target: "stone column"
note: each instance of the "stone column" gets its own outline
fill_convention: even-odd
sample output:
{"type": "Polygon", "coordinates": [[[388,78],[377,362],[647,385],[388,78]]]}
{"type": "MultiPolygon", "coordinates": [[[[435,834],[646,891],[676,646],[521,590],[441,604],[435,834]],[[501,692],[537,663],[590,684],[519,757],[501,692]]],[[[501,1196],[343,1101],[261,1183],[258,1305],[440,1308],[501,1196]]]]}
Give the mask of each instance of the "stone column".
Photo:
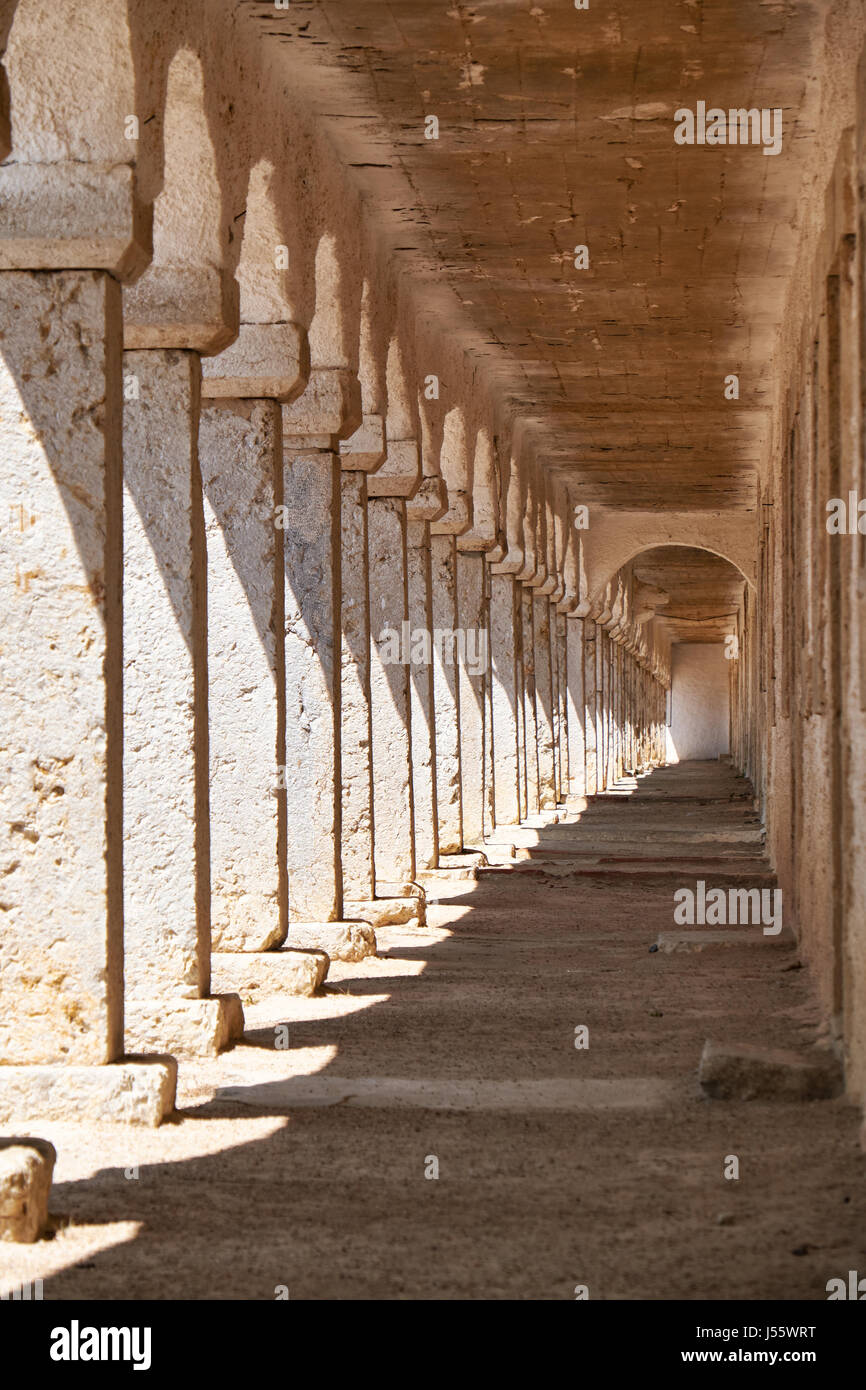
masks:
{"type": "Polygon", "coordinates": [[[600,787],[598,768],[596,677],[597,659],[598,633],[596,622],[588,617],[584,622],[584,691],[585,713],[584,723],[586,796],[596,795],[600,787]]]}
{"type": "Polygon", "coordinates": [[[436,726],[436,772],[439,846],[440,853],[460,853],[463,843],[461,781],[459,679],[456,643],[458,623],[456,579],[456,536],[449,534],[431,534],[431,551],[434,695],[436,726]]]}
{"type": "Polygon", "coordinates": [[[486,591],[486,567],[483,553],[478,551],[461,551],[458,539],[456,580],[459,642],[459,693],[463,845],[482,846],[485,824],[490,822],[489,810],[485,813],[485,799],[490,792],[485,780],[485,709],[489,671],[489,616],[486,591]]]}
{"type": "Polygon", "coordinates": [[[290,940],[292,923],[339,921],[343,908],[341,812],[341,497],[339,441],[351,435],[362,422],[359,382],[352,372],[341,368],[314,367],[304,393],[291,404],[282,406],[285,603],[287,850],[290,940]]]}
{"type": "Polygon", "coordinates": [[[525,792],[526,816],[536,815],[540,809],[538,751],[538,731],[536,707],[536,654],[533,619],[533,588],[523,584],[521,590],[523,677],[523,772],[525,792]]]}
{"type": "Polygon", "coordinates": [[[343,890],[346,900],[371,901],[375,895],[371,690],[370,685],[370,618],[368,568],[368,506],[367,475],[380,467],[385,457],[384,425],[381,416],[365,415],[358,431],[340,444],[341,472],[341,595],[341,845],[343,890]]]}
{"type": "Polygon", "coordinates": [[[551,606],[547,594],[535,592],[533,599],[533,635],[535,646],[535,703],[537,738],[538,784],[539,809],[550,809],[556,805],[554,716],[553,705],[551,606]]]}
{"type": "Polygon", "coordinates": [[[586,707],[584,693],[584,619],[566,615],[566,685],[568,729],[569,771],[568,793],[571,797],[582,798],[587,794],[585,723],[586,707]]]}
{"type": "Polygon", "coordinates": [[[173,1108],[175,1068],[166,1062],[123,1062],[122,639],[122,321],[118,281],[102,270],[1,271],[0,306],[4,336],[0,373],[0,584],[4,622],[0,680],[3,738],[2,818],[3,944],[0,969],[0,1123],[45,1118],[123,1119],[155,1124],[173,1108]]]}
{"type": "Polygon", "coordinates": [[[411,742],[411,704],[408,662],[403,661],[404,624],[408,623],[406,532],[406,504],[401,497],[371,497],[368,502],[369,572],[371,628],[371,694],[373,750],[373,790],[375,837],[375,875],[377,896],[389,896],[396,888],[412,881],[415,875],[411,742]]]}
{"type": "Polygon", "coordinates": [[[416,872],[438,866],[439,850],[434,672],[430,639],[433,627],[430,523],[445,513],[447,501],[444,481],[438,477],[427,477],[407,504],[407,596],[409,631],[409,667],[411,719],[412,790],[416,872]]]}
{"type": "Polygon", "coordinates": [[[269,398],[212,402],[202,411],[199,445],[204,490],[208,568],[208,653],[210,712],[211,896],[213,945],[216,951],[262,951],[284,942],[288,924],[286,862],[285,721],[285,654],[283,612],[283,542],[282,447],[279,404],[269,398]]]}
{"type": "Polygon", "coordinates": [[[521,699],[517,671],[517,625],[520,620],[518,605],[520,588],[512,575],[490,571],[490,663],[494,789],[493,794],[495,822],[497,826],[519,823],[520,817],[520,752],[518,714],[521,699]]]}
{"type": "Polygon", "coordinates": [[[208,796],[208,686],[204,518],[197,442],[200,407],[200,364],[197,352],[152,348],[124,353],[125,408],[124,415],[124,847],[126,1046],[130,1052],[167,1048],[183,1054],[214,1053],[242,1031],[242,1015],[236,995],[209,999],[211,934],[209,805],[208,796]]]}
{"type": "Polygon", "coordinates": [[[554,606],[552,613],[552,621],[555,632],[555,707],[556,757],[555,770],[558,802],[565,802],[569,794],[570,775],[569,770],[570,753],[569,738],[567,682],[567,622],[565,614],[557,612],[554,606]]]}
{"type": "Polygon", "coordinates": [[[284,506],[281,407],[304,387],[309,371],[306,333],[293,323],[241,323],[237,339],[225,350],[202,361],[204,407],[198,437],[204,489],[207,551],[212,916],[214,948],[222,952],[262,951],[284,942],[288,928],[288,889],[286,863],[284,533],[293,523],[284,506]]]}

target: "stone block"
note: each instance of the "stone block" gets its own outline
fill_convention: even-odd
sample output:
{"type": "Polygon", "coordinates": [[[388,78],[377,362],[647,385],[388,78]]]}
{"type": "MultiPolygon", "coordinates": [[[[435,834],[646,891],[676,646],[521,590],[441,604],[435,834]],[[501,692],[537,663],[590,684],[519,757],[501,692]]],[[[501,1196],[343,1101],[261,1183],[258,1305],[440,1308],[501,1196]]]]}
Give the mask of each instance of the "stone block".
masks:
{"type": "Polygon", "coordinates": [[[340,441],[339,446],[341,468],[346,471],[357,471],[370,472],[378,468],[384,461],[386,454],[386,444],[383,418],[379,415],[365,414],[359,427],[352,435],[340,441]]]}
{"type": "Polygon", "coordinates": [[[217,355],[204,359],[202,363],[202,397],[207,398],[269,398],[288,403],[306,388],[310,370],[308,340],[304,330],[295,323],[240,323],[237,339],[217,355]]]}
{"type": "Polygon", "coordinates": [[[415,440],[408,439],[399,441],[388,440],[385,462],[368,478],[368,492],[370,497],[412,497],[421,479],[421,457],[418,445],[415,440]]]}
{"type": "Polygon", "coordinates": [[[244,1017],[241,1002],[237,994],[228,993],[200,999],[134,1000],[127,1002],[125,1014],[126,1047],[129,1052],[147,1053],[162,1049],[180,1057],[216,1056],[244,1035],[244,1017]]]}
{"type": "Polygon", "coordinates": [[[48,1215],[48,1205],[56,1153],[53,1145],[44,1139],[13,1137],[0,1140],[0,1239],[18,1243],[32,1243],[37,1240],[45,1227],[48,1215]]]}
{"type": "Polygon", "coordinates": [[[178,1064],[172,1056],[163,1056],[142,1058],[127,1057],[122,1061],[99,1066],[56,1065],[0,1066],[0,1125],[25,1120],[76,1120],[83,1123],[111,1122],[157,1126],[174,1110],[178,1064]]]}
{"type": "Polygon", "coordinates": [[[839,1061],[832,1053],[815,1051],[805,1054],[744,1044],[729,1046],[707,1040],[700,1060],[699,1081],[704,1094],[711,1098],[736,1101],[760,1100],[795,1101],[830,1099],[840,1094],[843,1088],[842,1070],[839,1061]]]}
{"type": "Polygon", "coordinates": [[[293,947],[305,950],[316,950],[325,952],[330,959],[346,962],[355,962],[377,954],[376,933],[370,924],[363,921],[314,922],[293,922],[290,929],[290,940],[293,947]]]}
{"type": "Polygon", "coordinates": [[[407,897],[384,897],[366,901],[344,901],[344,912],[353,918],[358,918],[375,928],[403,924],[424,925],[426,920],[425,903],[423,899],[407,897]]]}
{"type": "Polygon", "coordinates": [[[253,988],[273,992],[310,997],[325,983],[330,959],[325,951],[285,948],[256,954],[214,953],[212,957],[212,978],[214,985],[222,990],[234,990],[242,994],[253,988]]]}

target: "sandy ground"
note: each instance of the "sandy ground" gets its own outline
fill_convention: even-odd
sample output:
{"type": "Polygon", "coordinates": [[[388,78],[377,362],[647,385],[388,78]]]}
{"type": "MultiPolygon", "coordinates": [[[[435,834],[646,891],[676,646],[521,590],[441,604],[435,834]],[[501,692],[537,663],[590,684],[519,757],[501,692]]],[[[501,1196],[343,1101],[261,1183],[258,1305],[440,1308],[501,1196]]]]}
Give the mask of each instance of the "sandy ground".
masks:
{"type": "Polygon", "coordinates": [[[844,1100],[803,1103],[727,1103],[703,1099],[696,1081],[705,1038],[807,1049],[818,1037],[816,1007],[793,945],[730,948],[672,955],[649,951],[660,930],[672,930],[672,888],[726,873],[743,882],[763,868],[749,790],[724,769],[654,772],[630,795],[600,798],[578,822],[540,831],[514,870],[482,872],[478,883],[444,879],[426,929],[382,930],[378,958],[333,967],[326,992],[312,1000],[247,993],[245,1042],[216,1060],[181,1064],[177,1119],[157,1130],[69,1123],[33,1126],[58,1147],[51,1236],[30,1247],[0,1247],[0,1291],[40,1276],[46,1299],[273,1299],[286,1289],[291,1299],[573,1299],[576,1285],[587,1285],[591,1299],[826,1299],[826,1280],[866,1268],[866,1160],[858,1145],[858,1113],[844,1100]],[[739,1180],[723,1176],[728,1155],[739,1157],[739,1180]],[[589,1048],[574,1048],[578,1025],[589,1028],[589,1048]]]}

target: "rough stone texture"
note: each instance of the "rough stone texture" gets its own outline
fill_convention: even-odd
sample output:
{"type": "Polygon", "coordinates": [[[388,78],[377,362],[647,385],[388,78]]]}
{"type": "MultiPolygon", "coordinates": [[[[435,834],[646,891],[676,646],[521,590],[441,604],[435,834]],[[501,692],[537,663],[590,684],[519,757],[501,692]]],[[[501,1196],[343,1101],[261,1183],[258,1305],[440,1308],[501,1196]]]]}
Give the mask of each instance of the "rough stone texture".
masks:
{"type": "MultiPolygon", "coordinates": [[[[3,614],[0,822],[3,919],[0,961],[0,1054],[6,1062],[99,1064],[122,1052],[121,747],[121,328],[119,287],[102,272],[0,273],[0,315],[4,332],[0,380],[0,603],[3,614]]],[[[19,1098],[25,1097],[24,1073],[18,1072],[19,1098]]]]}
{"type": "Polygon", "coordinates": [[[311,371],[304,392],[290,404],[283,407],[283,431],[286,438],[292,437],[305,442],[301,447],[327,447],[334,441],[350,437],[362,422],[360,384],[355,374],[347,369],[314,367],[311,371]]]}
{"type": "Polygon", "coordinates": [[[224,991],[237,991],[242,997],[257,988],[265,988],[283,994],[311,997],[322,986],[328,973],[329,959],[326,951],[285,948],[253,954],[229,953],[214,953],[212,960],[214,987],[224,991]]]}
{"type": "Polygon", "coordinates": [[[241,1002],[236,994],[226,993],[204,999],[157,1002],[133,1000],[127,1002],[125,1017],[126,1044],[128,1052],[151,1053],[170,1046],[172,1055],[179,1057],[213,1056],[228,1047],[244,1034],[244,1018],[241,1002]]]}
{"type": "Polygon", "coordinates": [[[421,454],[417,443],[414,439],[394,440],[388,439],[385,461],[369,479],[368,488],[370,497],[411,497],[421,481],[421,454]]]}
{"type": "MultiPolygon", "coordinates": [[[[406,568],[406,529],[405,504],[396,497],[370,497],[368,504],[369,579],[371,638],[371,696],[373,752],[375,876],[377,881],[411,881],[414,873],[414,832],[412,798],[411,715],[408,666],[388,660],[387,630],[401,634],[403,621],[408,621],[406,568]]],[[[346,905],[345,916],[358,915],[346,905]]]]}
{"type": "Polygon", "coordinates": [[[458,852],[463,844],[461,785],[459,670],[456,635],[459,627],[456,581],[456,540],[453,534],[431,535],[431,554],[433,639],[437,631],[443,635],[441,641],[433,640],[434,699],[436,730],[436,775],[439,853],[458,852]]]}
{"type": "Polygon", "coordinates": [[[283,530],[276,525],[283,499],[279,408],[273,401],[247,401],[203,409],[199,437],[207,552],[211,899],[212,941],[217,950],[265,950],[284,940],[287,932],[286,835],[286,791],[280,769],[285,766],[285,651],[283,625],[283,530]]]}
{"type": "Polygon", "coordinates": [[[346,962],[355,962],[376,954],[377,946],[375,931],[368,923],[346,921],[327,923],[292,923],[292,937],[296,947],[305,950],[323,950],[330,959],[346,962]]]}
{"type": "MultiPolygon", "coordinates": [[[[337,455],[327,450],[296,452],[293,438],[284,434],[283,495],[290,523],[285,533],[285,599],[287,858],[290,920],[334,920],[340,916],[340,669],[338,665],[340,565],[340,473],[337,455]]],[[[284,431],[287,412],[295,407],[283,407],[284,431]]]]}
{"type": "Polygon", "coordinates": [[[102,1066],[59,1065],[0,1066],[0,1124],[6,1125],[25,1120],[68,1120],[72,1115],[80,1124],[103,1122],[157,1126],[174,1110],[178,1066],[172,1057],[128,1059],[102,1066]]]}
{"type": "Polygon", "coordinates": [[[781,1101],[800,1100],[827,1100],[839,1095],[843,1087],[842,1069],[837,1058],[829,1053],[816,1053],[806,1056],[781,1049],[769,1049],[745,1044],[733,1046],[712,1043],[709,1039],[705,1044],[699,1066],[699,1079],[702,1090],[712,1099],[740,1101],[763,1100],[781,1101]]]}
{"type": "Polygon", "coordinates": [[[362,472],[346,472],[345,459],[341,451],[341,644],[341,851],[343,892],[353,898],[374,896],[373,826],[373,784],[370,671],[370,622],[368,570],[366,475],[362,472]]]}
{"type": "Polygon", "coordinates": [[[203,594],[204,545],[201,488],[196,443],[199,413],[199,367],[197,355],[171,349],[124,353],[124,378],[135,383],[137,395],[124,406],[124,565],[123,569],[124,645],[124,910],[125,988],[127,1000],[167,1003],[170,999],[195,999],[208,992],[209,948],[209,873],[206,806],[207,706],[201,702],[206,690],[203,594]]]}
{"type": "MultiPolygon", "coordinates": [[[[436,866],[439,854],[436,765],[436,736],[433,663],[412,660],[409,667],[411,714],[413,822],[416,871],[436,866]]],[[[407,598],[410,633],[433,631],[429,522],[409,519],[407,525],[407,598]]]]}
{"type": "Polygon", "coordinates": [[[27,1138],[0,1139],[0,1241],[30,1244],[37,1240],[46,1226],[53,1170],[56,1159],[56,1149],[46,1140],[27,1138]]]}

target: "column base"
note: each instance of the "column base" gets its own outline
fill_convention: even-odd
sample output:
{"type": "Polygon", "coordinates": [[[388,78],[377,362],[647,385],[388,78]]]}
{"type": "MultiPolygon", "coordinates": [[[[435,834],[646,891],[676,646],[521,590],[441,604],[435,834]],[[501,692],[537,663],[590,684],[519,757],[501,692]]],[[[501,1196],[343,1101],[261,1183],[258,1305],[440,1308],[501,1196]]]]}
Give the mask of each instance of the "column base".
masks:
{"type": "Polygon", "coordinates": [[[283,948],[258,954],[213,953],[211,960],[211,975],[214,986],[246,995],[255,990],[311,997],[318,991],[326,978],[330,962],[328,954],[321,950],[283,948]]]}
{"type": "Polygon", "coordinates": [[[183,1058],[217,1055],[243,1036],[244,1018],[240,997],[235,993],[225,993],[199,999],[170,999],[166,1001],[127,1001],[125,1013],[125,1036],[127,1050],[145,1053],[163,1050],[183,1058]]]}
{"type": "Polygon", "coordinates": [[[43,1120],[93,1122],[111,1122],[157,1126],[174,1111],[178,1065],[172,1056],[159,1055],[147,1057],[128,1056],[119,1062],[89,1066],[65,1065],[0,1065],[0,1125],[43,1120]]]}
{"type": "Polygon", "coordinates": [[[48,1222],[48,1209],[56,1151],[51,1143],[43,1139],[28,1137],[13,1137],[0,1140],[0,1240],[29,1244],[38,1240],[48,1222]]]}
{"type": "Polygon", "coordinates": [[[367,921],[312,922],[295,922],[290,925],[290,940],[295,948],[324,952],[330,959],[346,962],[355,962],[377,954],[377,943],[374,929],[367,921]]]}
{"type": "Polygon", "coordinates": [[[420,926],[426,924],[425,899],[417,885],[412,884],[418,896],[398,895],[365,900],[344,901],[344,911],[352,917],[357,918],[375,928],[409,923],[420,926]]]}

